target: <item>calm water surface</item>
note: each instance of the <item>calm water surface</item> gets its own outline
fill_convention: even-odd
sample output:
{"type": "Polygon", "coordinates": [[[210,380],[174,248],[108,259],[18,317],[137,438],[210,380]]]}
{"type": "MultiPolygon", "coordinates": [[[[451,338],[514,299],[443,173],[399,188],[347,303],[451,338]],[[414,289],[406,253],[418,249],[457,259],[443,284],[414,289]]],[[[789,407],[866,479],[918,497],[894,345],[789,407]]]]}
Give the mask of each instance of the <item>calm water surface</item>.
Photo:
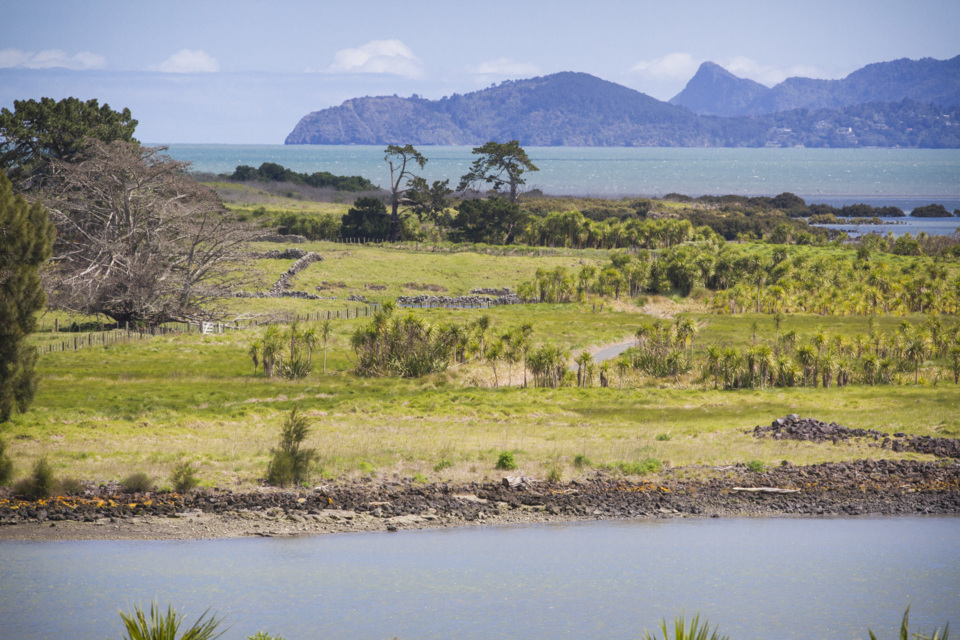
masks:
{"type": "Polygon", "coordinates": [[[225,638],[240,639],[263,629],[291,640],[314,638],[636,638],[664,617],[699,612],[735,640],[834,638],[865,638],[868,625],[881,637],[894,637],[905,606],[912,602],[912,620],[928,629],[951,620],[960,625],[960,517],[792,519],[741,519],[604,522],[578,524],[354,534],[291,539],[136,542],[0,542],[0,637],[7,639],[121,637],[118,610],[153,599],[185,609],[191,621],[210,606],[232,625],[225,638]]]}
{"type": "MultiPolygon", "coordinates": [[[[673,192],[694,196],[705,194],[775,195],[787,190],[812,202],[890,204],[907,209],[937,201],[952,210],[960,207],[960,150],[900,149],[786,149],[527,147],[528,155],[541,171],[528,174],[528,186],[554,195],[660,196],[673,192]]],[[[258,166],[264,162],[274,162],[300,172],[328,171],[340,175],[362,175],[376,184],[388,185],[389,175],[381,146],[291,145],[197,145],[173,144],[168,151],[174,158],[193,162],[193,171],[232,173],[238,165],[258,166]]],[[[422,175],[430,181],[449,178],[454,186],[473,161],[470,147],[419,147],[429,161],[422,175]]]]}

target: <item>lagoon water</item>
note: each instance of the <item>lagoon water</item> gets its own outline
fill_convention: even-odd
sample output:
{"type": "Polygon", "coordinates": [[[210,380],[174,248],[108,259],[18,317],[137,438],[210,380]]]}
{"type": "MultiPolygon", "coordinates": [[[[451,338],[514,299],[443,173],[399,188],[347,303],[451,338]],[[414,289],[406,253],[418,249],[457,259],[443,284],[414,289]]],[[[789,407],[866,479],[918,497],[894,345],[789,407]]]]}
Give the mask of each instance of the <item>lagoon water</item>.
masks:
{"type": "MultiPolygon", "coordinates": [[[[960,150],[903,149],[658,148],[563,147],[529,147],[525,149],[540,171],[528,174],[528,186],[553,195],[637,196],[660,196],[673,192],[694,196],[708,194],[775,195],[789,190],[809,201],[839,205],[857,202],[899,206],[906,210],[935,201],[952,211],[960,207],[960,150]]],[[[258,166],[264,162],[274,162],[299,172],[327,171],[339,175],[361,175],[382,186],[390,182],[382,146],[293,145],[211,145],[171,144],[168,151],[173,158],[192,162],[194,172],[232,173],[238,165],[258,166]]],[[[454,185],[473,160],[470,147],[419,147],[429,161],[422,174],[430,181],[449,178],[454,185]]]]}
{"type": "Polygon", "coordinates": [[[911,603],[911,621],[926,629],[960,621],[960,517],[899,517],[895,518],[651,520],[353,534],[301,538],[171,541],[0,542],[0,636],[7,640],[48,638],[97,639],[122,635],[118,611],[155,599],[187,612],[190,622],[209,607],[228,620],[227,639],[243,639],[261,629],[294,640],[321,638],[380,639],[521,638],[636,638],[664,617],[698,612],[734,640],[866,638],[868,626],[881,638],[895,637],[904,608],[911,603]]]}

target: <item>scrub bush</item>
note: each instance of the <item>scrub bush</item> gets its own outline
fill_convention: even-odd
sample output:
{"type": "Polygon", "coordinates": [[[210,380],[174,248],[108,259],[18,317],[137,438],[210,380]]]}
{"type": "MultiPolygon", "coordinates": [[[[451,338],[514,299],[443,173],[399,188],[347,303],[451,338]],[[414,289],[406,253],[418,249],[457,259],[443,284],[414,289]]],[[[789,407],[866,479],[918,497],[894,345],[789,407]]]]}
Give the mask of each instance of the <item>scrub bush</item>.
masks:
{"type": "Polygon", "coordinates": [[[291,412],[284,424],[281,431],[278,447],[272,450],[272,458],[268,467],[266,479],[268,484],[284,487],[290,484],[302,484],[308,480],[311,465],[318,460],[318,454],[314,448],[300,448],[309,433],[309,424],[306,418],[299,414],[299,409],[295,407],[291,412]]]}
{"type": "Polygon", "coordinates": [[[13,476],[13,461],[6,455],[5,450],[6,446],[4,441],[0,438],[0,486],[3,486],[9,483],[13,476]]]}
{"type": "Polygon", "coordinates": [[[518,468],[513,453],[508,451],[500,452],[495,468],[498,470],[515,470],[518,468]]]}
{"type": "Polygon", "coordinates": [[[175,466],[171,475],[171,481],[176,492],[181,493],[187,493],[198,486],[199,480],[196,476],[196,470],[189,461],[183,460],[175,466]]]}
{"type": "Polygon", "coordinates": [[[53,471],[45,457],[38,459],[34,466],[31,475],[18,481],[14,485],[14,493],[27,498],[35,500],[49,497],[54,491],[56,487],[56,480],[54,476],[53,471]]]}
{"type": "Polygon", "coordinates": [[[150,491],[153,487],[152,479],[145,472],[136,472],[123,479],[121,483],[121,488],[128,493],[141,493],[150,491]]]}

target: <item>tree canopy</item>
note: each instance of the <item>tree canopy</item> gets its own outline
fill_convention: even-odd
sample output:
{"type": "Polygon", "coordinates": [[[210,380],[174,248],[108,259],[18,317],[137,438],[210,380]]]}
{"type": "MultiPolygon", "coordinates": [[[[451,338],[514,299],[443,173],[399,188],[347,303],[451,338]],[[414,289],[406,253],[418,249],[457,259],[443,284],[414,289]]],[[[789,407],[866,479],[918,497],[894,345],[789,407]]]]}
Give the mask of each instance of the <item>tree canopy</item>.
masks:
{"type": "Polygon", "coordinates": [[[104,142],[121,141],[136,142],[132,135],[139,121],[132,118],[130,110],[115,111],[106,104],[101,106],[95,98],[84,102],[72,97],[58,101],[49,98],[15,101],[13,112],[6,108],[0,109],[0,169],[7,173],[17,189],[24,190],[37,186],[38,178],[47,173],[51,160],[71,160],[85,148],[87,139],[95,139],[104,142]]]}
{"type": "Polygon", "coordinates": [[[415,174],[413,164],[423,169],[428,160],[411,145],[408,144],[402,147],[395,145],[389,145],[385,150],[384,160],[388,163],[390,170],[391,209],[390,214],[390,240],[395,241],[399,240],[400,234],[400,217],[401,207],[411,204],[408,192],[415,186],[414,181],[419,185],[426,183],[415,174]]]}
{"type": "Polygon", "coordinates": [[[520,187],[527,182],[522,176],[526,171],[539,171],[516,140],[506,143],[489,142],[482,146],[473,149],[473,154],[480,156],[473,163],[469,172],[462,177],[457,190],[462,191],[482,183],[491,184],[493,191],[500,191],[505,185],[509,190],[509,202],[514,203],[518,201],[520,187]]]}
{"type": "Polygon", "coordinates": [[[26,336],[35,329],[35,313],[43,307],[45,298],[38,271],[50,255],[54,234],[46,209],[38,201],[31,205],[21,196],[14,194],[11,183],[4,174],[0,172],[0,423],[8,420],[15,409],[24,411],[33,398],[36,386],[34,367],[37,355],[35,348],[26,342],[26,336]]]}
{"type": "Polygon", "coordinates": [[[451,223],[451,239],[462,242],[481,242],[493,244],[509,244],[525,218],[525,214],[516,203],[510,202],[502,198],[492,198],[487,200],[465,200],[458,207],[458,213],[451,223]]]}
{"type": "Polygon", "coordinates": [[[376,189],[375,185],[361,176],[342,176],[323,171],[310,174],[296,172],[276,163],[263,162],[258,169],[247,165],[238,165],[229,179],[240,182],[257,181],[263,181],[288,182],[296,184],[303,184],[317,188],[332,188],[339,191],[349,191],[356,192],[376,189]]]}
{"type": "Polygon", "coordinates": [[[353,205],[343,217],[340,232],[343,238],[364,238],[372,240],[387,240],[390,232],[390,217],[383,202],[377,198],[367,197],[361,197],[356,199],[353,205]]]}
{"type": "Polygon", "coordinates": [[[120,141],[105,143],[94,140],[71,162],[53,161],[51,186],[43,191],[58,231],[50,277],[51,299],[59,306],[84,314],[104,314],[119,322],[156,323],[212,317],[210,303],[227,293],[227,287],[236,278],[240,244],[250,238],[252,232],[239,224],[233,214],[225,210],[214,192],[183,173],[188,163],[175,161],[163,154],[164,148],[150,148],[120,141]]]}

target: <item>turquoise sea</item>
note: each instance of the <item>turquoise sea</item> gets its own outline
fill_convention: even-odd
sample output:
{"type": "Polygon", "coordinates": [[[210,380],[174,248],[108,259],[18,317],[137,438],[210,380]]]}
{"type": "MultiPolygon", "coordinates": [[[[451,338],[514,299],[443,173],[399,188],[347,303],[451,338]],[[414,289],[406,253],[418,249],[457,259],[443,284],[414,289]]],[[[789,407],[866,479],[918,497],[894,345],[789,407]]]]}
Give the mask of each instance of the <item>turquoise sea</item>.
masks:
{"type": "MultiPolygon", "coordinates": [[[[774,195],[788,190],[810,201],[838,205],[857,202],[879,205],[894,205],[908,211],[916,206],[937,202],[952,210],[960,208],[960,150],[901,149],[655,148],[531,147],[525,149],[540,171],[529,174],[527,188],[538,188],[547,194],[614,197],[631,196],[660,196],[673,192],[694,196],[708,194],[774,195]]],[[[174,158],[191,162],[194,172],[232,173],[239,164],[258,166],[264,162],[274,162],[300,172],[328,171],[340,175],[361,175],[378,184],[386,185],[390,179],[381,146],[235,145],[204,145],[170,144],[168,153],[174,158]]],[[[473,160],[470,147],[426,147],[417,148],[430,160],[422,174],[430,181],[448,178],[455,184],[473,160]]]]}

